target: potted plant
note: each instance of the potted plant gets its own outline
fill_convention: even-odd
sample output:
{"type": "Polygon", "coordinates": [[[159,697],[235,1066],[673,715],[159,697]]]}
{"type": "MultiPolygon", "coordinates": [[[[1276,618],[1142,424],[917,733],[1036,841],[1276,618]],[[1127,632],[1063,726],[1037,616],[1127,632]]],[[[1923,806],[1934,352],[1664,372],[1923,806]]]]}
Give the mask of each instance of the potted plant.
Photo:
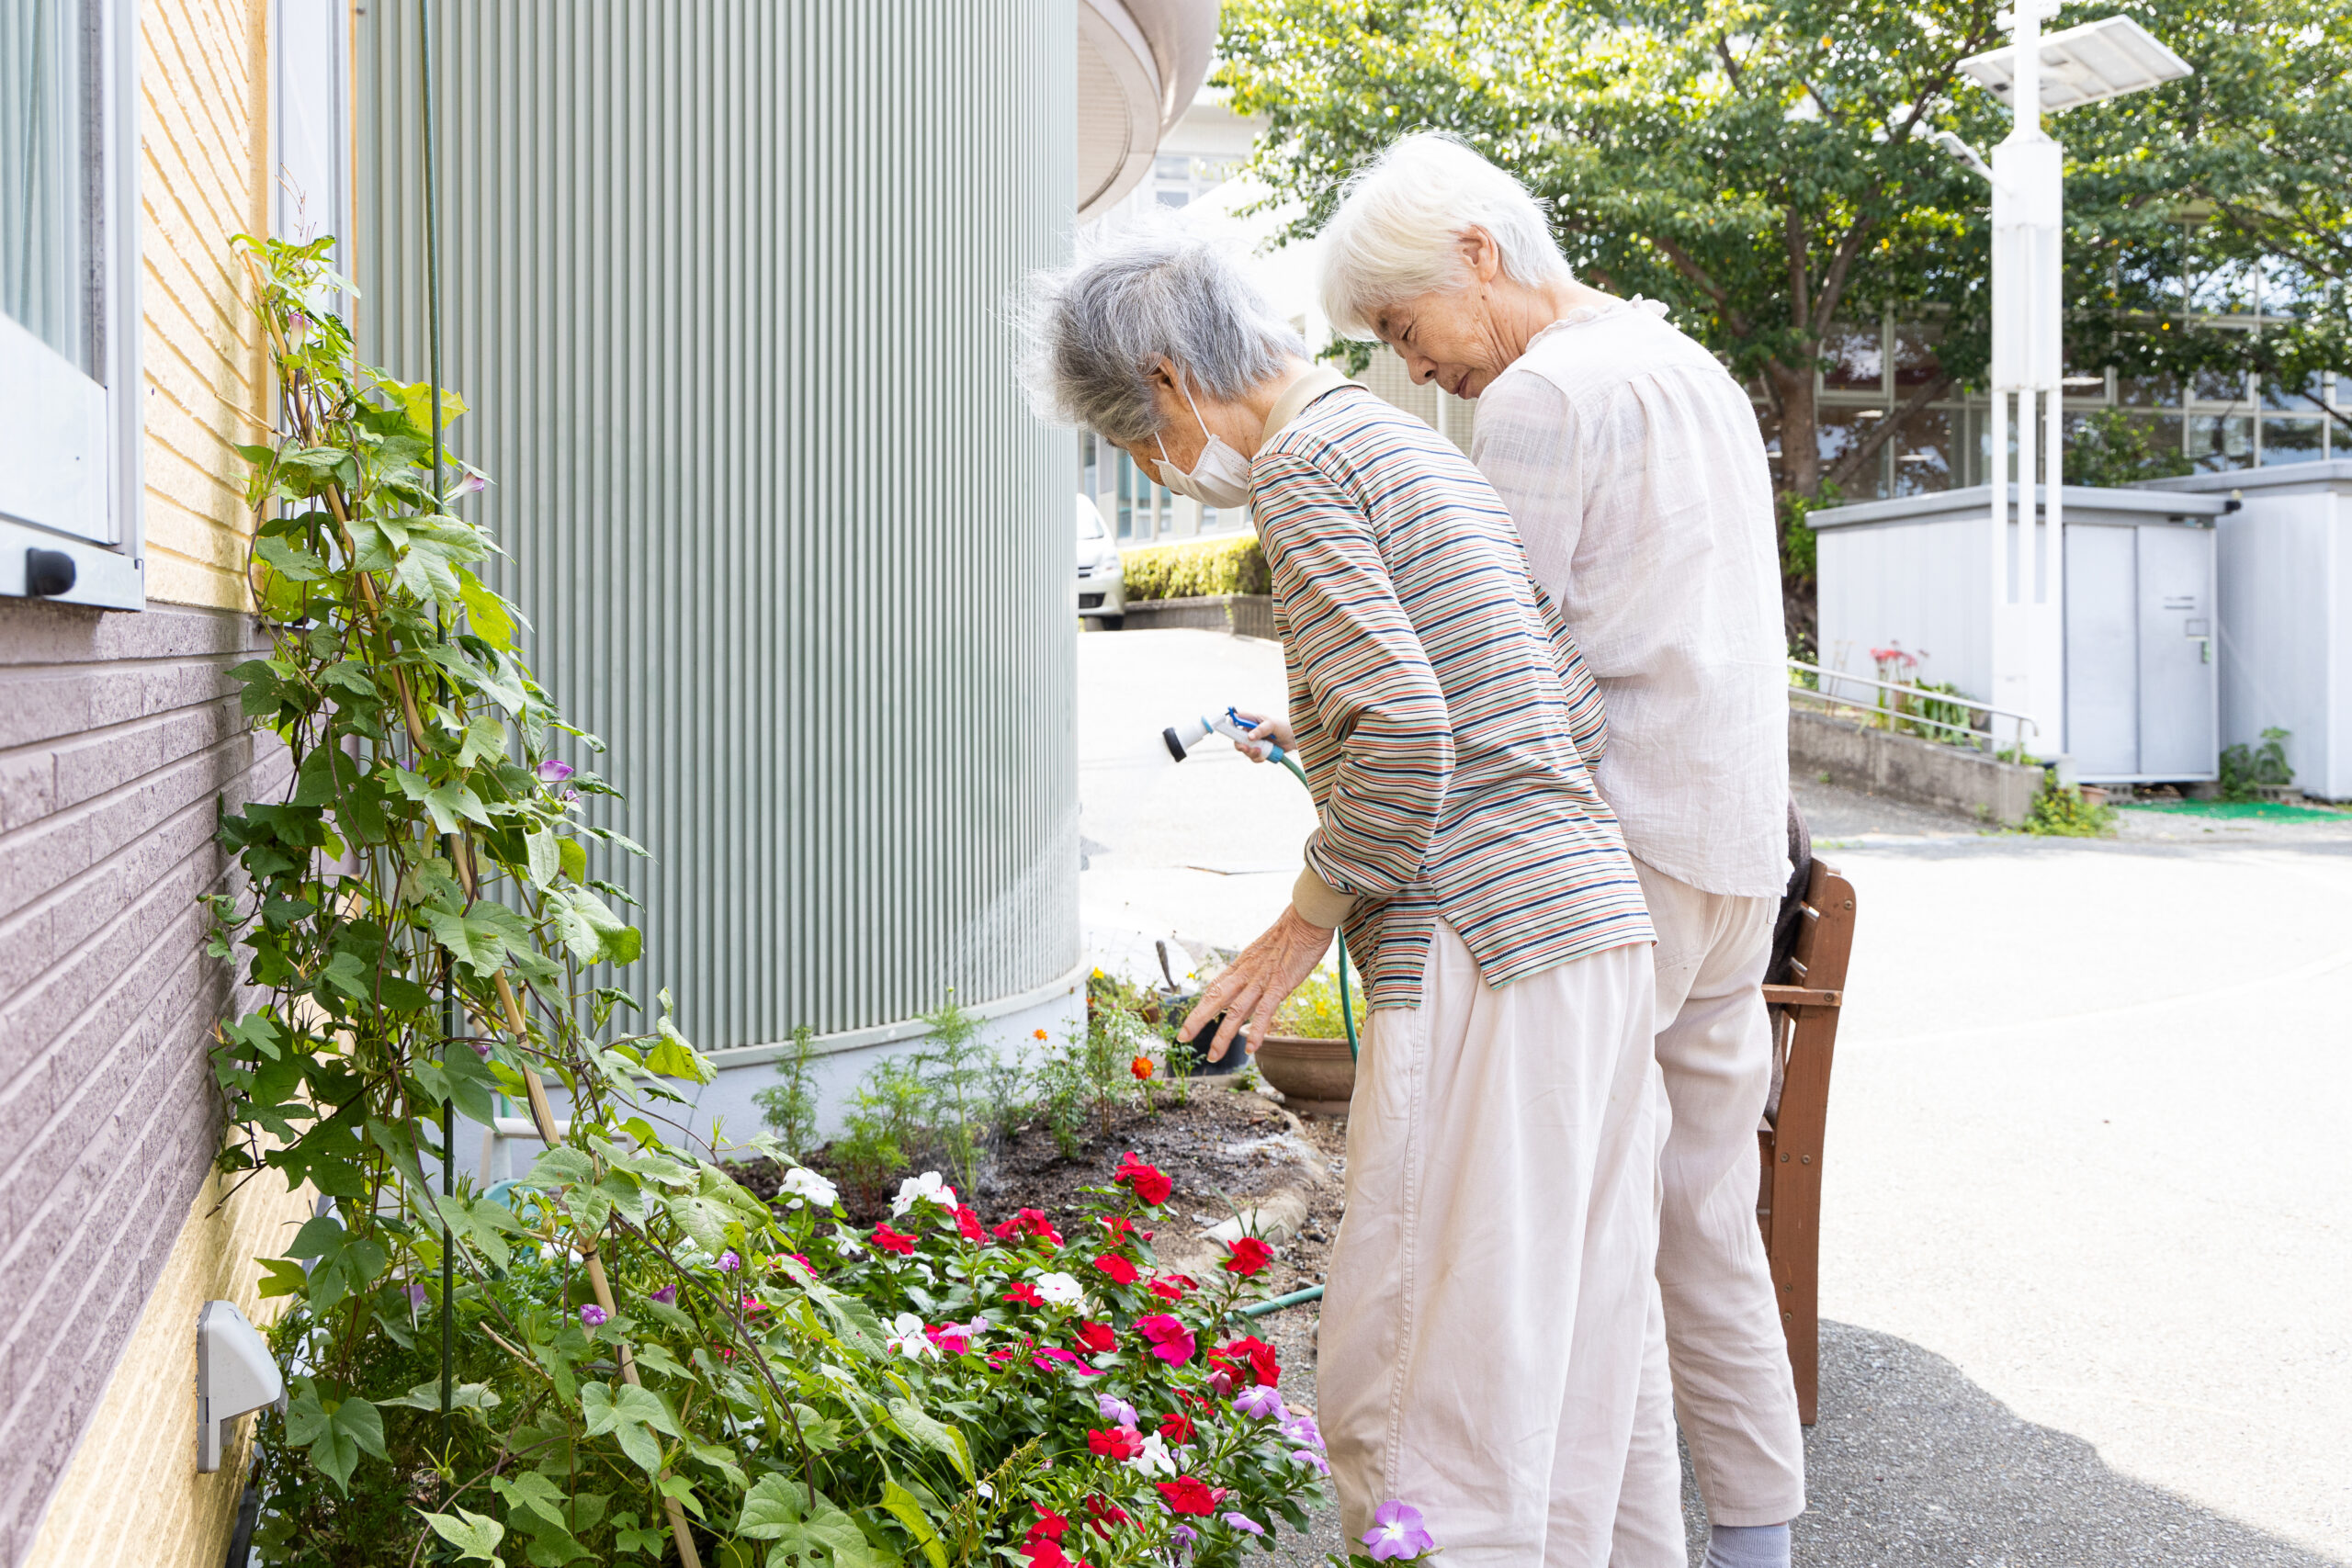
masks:
{"type": "MultiPolygon", "coordinates": [[[[1317,970],[1285,1003],[1276,1020],[1276,1030],[1261,1042],[1255,1063],[1267,1082],[1282,1092],[1290,1108],[1300,1114],[1340,1116],[1348,1112],[1355,1080],[1355,1060],[1348,1039],[1336,968],[1329,965],[1317,970]]],[[[1359,976],[1350,976],[1359,1013],[1363,993],[1359,976]]]]}

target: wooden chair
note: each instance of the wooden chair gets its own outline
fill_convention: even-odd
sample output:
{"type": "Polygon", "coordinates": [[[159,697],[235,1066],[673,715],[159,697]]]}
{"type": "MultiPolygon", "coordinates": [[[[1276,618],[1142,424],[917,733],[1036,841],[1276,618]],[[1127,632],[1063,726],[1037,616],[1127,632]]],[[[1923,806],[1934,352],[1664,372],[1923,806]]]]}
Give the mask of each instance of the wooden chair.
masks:
{"type": "Polygon", "coordinates": [[[1855,900],[1853,886],[1834,867],[1816,859],[1813,864],[1801,927],[1786,970],[1763,987],[1772,1021],[1776,1055],[1773,1098],[1759,1133],[1762,1164],[1758,1215],[1780,1304],[1803,1424],[1815,1423],[1817,1404],[1819,1219],[1824,1134],[1832,1062],[1853,931],[1855,900]]]}

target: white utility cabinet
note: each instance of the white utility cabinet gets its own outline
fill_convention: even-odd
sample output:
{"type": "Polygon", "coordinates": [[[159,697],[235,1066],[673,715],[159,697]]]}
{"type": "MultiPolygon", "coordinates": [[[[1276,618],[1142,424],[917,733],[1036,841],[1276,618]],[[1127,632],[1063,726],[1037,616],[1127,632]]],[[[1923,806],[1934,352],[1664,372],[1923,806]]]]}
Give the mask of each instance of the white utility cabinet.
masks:
{"type": "Polygon", "coordinates": [[[2312,796],[2352,801],[2352,459],[2153,481],[2145,489],[2176,496],[2237,500],[2241,507],[2216,519],[2221,744],[2258,744],[2265,728],[2287,729],[2285,747],[2297,787],[2312,796]]]}
{"type": "MultiPolygon", "coordinates": [[[[2228,505],[2222,496],[2066,486],[2060,491],[2063,558],[2047,561],[2046,493],[2036,487],[2031,525],[2020,526],[2016,489],[1996,558],[1989,486],[1815,511],[1807,520],[1817,535],[1818,663],[1862,676],[1877,672],[1872,650],[1898,647],[1920,660],[1908,678],[1956,685],[1964,695],[2034,717],[2028,750],[2049,761],[2065,755],[2083,782],[2202,782],[2219,774],[2215,519],[2228,505]],[[2045,655],[2028,649],[1996,675],[1996,627],[2027,615],[2054,633],[2045,655]]],[[[2004,745],[2012,731],[1996,722],[2004,745]]]]}

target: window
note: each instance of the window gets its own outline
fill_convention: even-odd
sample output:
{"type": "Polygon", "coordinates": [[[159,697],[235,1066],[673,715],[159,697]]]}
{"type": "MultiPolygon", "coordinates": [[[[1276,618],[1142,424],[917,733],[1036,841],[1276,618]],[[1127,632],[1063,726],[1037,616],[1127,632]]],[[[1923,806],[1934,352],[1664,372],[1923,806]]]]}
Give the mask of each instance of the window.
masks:
{"type": "Polygon", "coordinates": [[[130,0],[0,0],[0,595],[41,592],[68,602],[129,609],[143,604],[139,520],[135,177],[130,120],[134,53],[130,0]]]}

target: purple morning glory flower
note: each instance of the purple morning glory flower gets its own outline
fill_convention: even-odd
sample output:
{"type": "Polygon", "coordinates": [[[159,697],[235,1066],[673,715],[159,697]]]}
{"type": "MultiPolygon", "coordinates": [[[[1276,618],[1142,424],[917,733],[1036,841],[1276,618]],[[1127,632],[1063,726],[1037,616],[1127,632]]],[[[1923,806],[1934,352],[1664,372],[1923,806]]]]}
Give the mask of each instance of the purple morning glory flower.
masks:
{"type": "Polygon", "coordinates": [[[1287,1414],[1277,1389],[1270,1385],[1252,1384],[1234,1397],[1234,1406],[1240,1414],[1260,1419],[1279,1419],[1287,1414]]]}
{"type": "Polygon", "coordinates": [[[469,473],[457,487],[457,494],[461,495],[478,493],[487,487],[488,482],[485,477],[478,473],[469,473]]]}
{"type": "Polygon", "coordinates": [[[1419,1509],[1401,1501],[1390,1500],[1378,1505],[1374,1516],[1374,1528],[1361,1538],[1375,1562],[1414,1558],[1435,1549],[1436,1541],[1425,1527],[1424,1517],[1419,1509]]]}
{"type": "Polygon", "coordinates": [[[582,1325],[592,1330],[607,1323],[609,1314],[599,1305],[591,1303],[581,1306],[579,1315],[582,1325]]]}
{"type": "Polygon", "coordinates": [[[716,1267],[721,1272],[736,1272],[741,1265],[738,1255],[730,1249],[722,1252],[717,1260],[716,1267]]]}
{"type": "Polygon", "coordinates": [[[537,776],[542,784],[559,784],[573,776],[576,770],[569,764],[554,758],[540,761],[536,770],[537,776]]]}
{"type": "Polygon", "coordinates": [[[407,1296],[413,1306],[422,1307],[425,1304],[427,1298],[427,1292],[425,1287],[421,1281],[412,1280],[407,1287],[407,1296]]]}
{"type": "Polygon", "coordinates": [[[1099,1414],[1102,1419],[1114,1422],[1121,1427],[1133,1428],[1137,1425],[1138,1418],[1136,1408],[1106,1392],[1098,1394],[1096,1400],[1099,1414]]]}
{"type": "Polygon", "coordinates": [[[673,1283],[652,1292],[650,1299],[666,1305],[675,1305],[678,1286],[673,1283]]]}
{"type": "Polygon", "coordinates": [[[1246,1515],[1236,1512],[1227,1512],[1222,1516],[1223,1522],[1233,1529],[1256,1536],[1262,1536],[1265,1532],[1264,1528],[1246,1515]]]}

